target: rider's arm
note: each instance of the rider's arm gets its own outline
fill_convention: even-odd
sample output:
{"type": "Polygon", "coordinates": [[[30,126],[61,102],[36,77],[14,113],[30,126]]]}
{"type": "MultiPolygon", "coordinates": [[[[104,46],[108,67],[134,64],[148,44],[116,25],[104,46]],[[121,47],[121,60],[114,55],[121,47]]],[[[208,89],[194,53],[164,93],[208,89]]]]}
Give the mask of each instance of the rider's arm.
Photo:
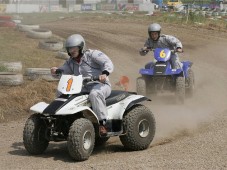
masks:
{"type": "Polygon", "coordinates": [[[145,43],[143,48],[141,48],[139,52],[141,56],[145,56],[149,51],[148,48],[150,47],[148,39],[145,43]]]}
{"type": "Polygon", "coordinates": [[[99,65],[101,69],[102,73],[99,77],[100,82],[103,82],[104,83],[109,75],[109,74],[113,72],[114,68],[114,66],[112,62],[108,56],[102,52],[98,50],[94,50],[92,53],[92,57],[93,61],[99,65]]]}
{"type": "Polygon", "coordinates": [[[142,48],[141,48],[139,52],[141,56],[145,56],[149,51],[149,49],[148,51],[146,46],[142,48]]]}
{"type": "Polygon", "coordinates": [[[93,51],[92,56],[93,61],[99,65],[102,70],[102,74],[106,74],[107,76],[111,73],[113,72],[114,68],[114,66],[112,62],[108,56],[102,52],[98,50],[94,50],[96,51],[93,51]]]}
{"type": "Polygon", "coordinates": [[[182,53],[183,51],[184,50],[180,47],[178,47],[177,46],[176,51],[182,53]]]}
{"type": "Polygon", "coordinates": [[[51,70],[51,74],[55,74],[56,73],[56,69],[58,69],[63,70],[63,74],[74,74],[72,67],[71,68],[72,63],[70,61],[70,59],[68,60],[61,66],[57,68],[58,67],[52,67],[51,70]]]}
{"type": "Polygon", "coordinates": [[[165,38],[168,43],[169,44],[175,49],[183,49],[183,47],[181,41],[175,37],[170,35],[166,35],[166,37],[165,38]]]}

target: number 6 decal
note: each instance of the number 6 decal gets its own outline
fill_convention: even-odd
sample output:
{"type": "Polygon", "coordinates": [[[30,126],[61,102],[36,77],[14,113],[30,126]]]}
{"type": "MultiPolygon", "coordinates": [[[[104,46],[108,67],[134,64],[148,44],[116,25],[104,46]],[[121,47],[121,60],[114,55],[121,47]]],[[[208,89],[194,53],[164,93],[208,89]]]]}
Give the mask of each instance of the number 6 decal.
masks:
{"type": "Polygon", "coordinates": [[[67,86],[66,90],[67,92],[70,91],[71,87],[72,87],[73,79],[74,78],[70,78],[67,82],[67,86]]]}
{"type": "Polygon", "coordinates": [[[160,57],[163,58],[167,57],[166,56],[166,54],[164,50],[163,49],[160,53],[160,57]]]}

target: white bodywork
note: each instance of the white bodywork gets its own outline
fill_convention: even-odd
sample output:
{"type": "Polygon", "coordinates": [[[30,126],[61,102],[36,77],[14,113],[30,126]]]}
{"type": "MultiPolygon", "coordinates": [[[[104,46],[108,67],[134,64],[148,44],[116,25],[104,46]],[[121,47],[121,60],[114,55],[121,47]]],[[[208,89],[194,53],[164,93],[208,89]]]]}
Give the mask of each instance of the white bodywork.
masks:
{"type": "Polygon", "coordinates": [[[44,102],[40,102],[34,105],[30,108],[30,111],[36,113],[42,113],[44,110],[49,104],[48,104],[44,102]]]}
{"type": "MultiPolygon", "coordinates": [[[[99,120],[98,119],[96,115],[91,109],[91,105],[88,98],[88,94],[84,95],[83,95],[76,97],[68,103],[56,111],[55,115],[70,115],[75,114],[82,111],[84,113],[85,117],[92,117],[96,119],[97,122],[99,120]]],[[[82,87],[82,76],[62,75],[62,77],[59,83],[58,90],[65,94],[75,94],[80,92],[82,87]],[[68,84],[68,80],[75,82],[75,84],[71,84],[72,86],[70,91],[65,88],[68,84]],[[77,86],[77,82],[79,84],[80,88],[80,89],[73,86],[77,86]],[[74,92],[77,91],[76,93],[74,92]]],[[[132,102],[136,100],[145,97],[141,95],[133,95],[133,94],[120,101],[107,107],[108,114],[107,119],[107,120],[114,119],[122,119],[124,113],[128,105],[132,102]]],[[[44,102],[40,102],[30,108],[31,111],[36,113],[40,113],[42,114],[44,110],[50,105],[44,102]]],[[[61,101],[65,101],[68,99],[61,98],[57,98],[55,100],[61,101]]]]}
{"type": "Polygon", "coordinates": [[[131,102],[144,97],[145,96],[137,95],[131,95],[129,96],[123,100],[107,107],[108,113],[107,120],[112,119],[122,119],[123,117],[123,115],[127,107],[131,102]]]}
{"type": "Polygon", "coordinates": [[[58,91],[62,93],[63,94],[77,94],[81,92],[83,79],[82,76],[82,75],[77,76],[69,75],[62,75],[58,85],[58,91]]]}

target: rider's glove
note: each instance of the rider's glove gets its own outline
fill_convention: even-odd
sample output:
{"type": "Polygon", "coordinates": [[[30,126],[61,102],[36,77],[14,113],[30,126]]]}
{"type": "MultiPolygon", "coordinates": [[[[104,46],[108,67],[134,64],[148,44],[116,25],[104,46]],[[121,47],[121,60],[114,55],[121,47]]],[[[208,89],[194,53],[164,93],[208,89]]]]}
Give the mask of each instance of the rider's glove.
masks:
{"type": "Polygon", "coordinates": [[[145,47],[144,47],[140,49],[140,52],[144,53],[148,53],[149,50],[145,47]]]}
{"type": "Polygon", "coordinates": [[[177,47],[176,50],[176,52],[178,52],[182,53],[183,51],[184,50],[180,47],[177,47]]]}

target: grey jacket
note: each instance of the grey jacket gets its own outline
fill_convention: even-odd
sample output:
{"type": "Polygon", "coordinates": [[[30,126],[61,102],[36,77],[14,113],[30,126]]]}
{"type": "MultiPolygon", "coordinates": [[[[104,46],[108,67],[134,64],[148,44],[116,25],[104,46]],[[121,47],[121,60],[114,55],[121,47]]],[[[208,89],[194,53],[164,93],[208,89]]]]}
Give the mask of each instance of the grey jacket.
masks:
{"type": "MultiPolygon", "coordinates": [[[[159,48],[170,48],[168,49],[173,50],[177,48],[178,47],[182,48],[183,47],[181,41],[175,37],[170,35],[161,35],[158,40],[159,41],[153,41],[152,39],[148,38],[145,43],[144,46],[147,47],[151,47],[152,49],[159,48]]],[[[145,55],[148,53],[144,51],[140,51],[140,55],[144,56],[145,55]]]]}
{"type": "MultiPolygon", "coordinates": [[[[112,62],[108,56],[102,52],[98,50],[93,50],[89,49],[85,51],[85,52],[81,59],[80,63],[78,63],[72,59],[71,58],[66,61],[62,66],[58,68],[64,70],[63,74],[73,74],[76,76],[81,75],[84,77],[98,76],[102,74],[105,70],[112,74],[114,67],[112,62]]],[[[110,83],[108,78],[107,76],[107,81],[106,83],[110,85],[110,83]]]]}

